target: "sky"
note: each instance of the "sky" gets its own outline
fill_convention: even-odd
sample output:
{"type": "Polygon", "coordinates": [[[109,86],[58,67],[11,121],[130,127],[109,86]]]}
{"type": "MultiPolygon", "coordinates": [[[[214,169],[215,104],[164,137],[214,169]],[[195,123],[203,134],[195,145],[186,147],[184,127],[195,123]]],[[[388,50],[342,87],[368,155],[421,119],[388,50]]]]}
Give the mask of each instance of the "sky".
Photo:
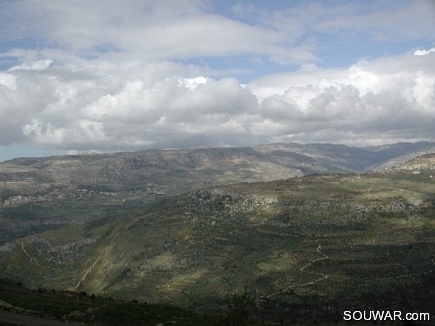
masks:
{"type": "Polygon", "coordinates": [[[359,146],[377,145],[405,141],[435,141],[435,0],[378,0],[356,1],[332,0],[321,1],[259,0],[245,1],[215,0],[0,0],[0,161],[22,156],[42,156],[91,152],[129,151],[142,149],[229,146],[250,146],[275,142],[332,143],[359,146]]]}

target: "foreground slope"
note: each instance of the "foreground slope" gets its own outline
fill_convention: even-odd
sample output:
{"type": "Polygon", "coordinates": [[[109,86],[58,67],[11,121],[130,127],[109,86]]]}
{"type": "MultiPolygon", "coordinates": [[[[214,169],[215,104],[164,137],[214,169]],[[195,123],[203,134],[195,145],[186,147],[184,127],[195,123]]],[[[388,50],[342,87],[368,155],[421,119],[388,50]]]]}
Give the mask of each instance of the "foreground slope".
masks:
{"type": "Polygon", "coordinates": [[[156,325],[166,323],[178,325],[197,325],[198,315],[192,312],[169,306],[149,305],[136,301],[122,301],[88,295],[84,292],[78,293],[43,289],[33,290],[26,289],[22,285],[13,283],[0,279],[0,325],[52,326],[71,325],[75,326],[84,325],[99,325],[103,326],[120,325],[156,325]]]}

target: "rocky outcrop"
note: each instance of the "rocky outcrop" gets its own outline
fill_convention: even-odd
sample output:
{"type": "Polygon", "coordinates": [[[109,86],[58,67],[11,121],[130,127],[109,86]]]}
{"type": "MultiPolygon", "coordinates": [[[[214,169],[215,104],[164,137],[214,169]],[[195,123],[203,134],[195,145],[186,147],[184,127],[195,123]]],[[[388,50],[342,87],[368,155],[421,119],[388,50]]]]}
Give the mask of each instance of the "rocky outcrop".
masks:
{"type": "Polygon", "coordinates": [[[279,201],[275,198],[247,193],[240,193],[232,191],[216,189],[204,189],[193,193],[189,194],[189,211],[194,212],[204,212],[208,211],[218,215],[229,216],[233,216],[238,213],[249,213],[255,210],[265,210],[275,206],[279,201]]]}

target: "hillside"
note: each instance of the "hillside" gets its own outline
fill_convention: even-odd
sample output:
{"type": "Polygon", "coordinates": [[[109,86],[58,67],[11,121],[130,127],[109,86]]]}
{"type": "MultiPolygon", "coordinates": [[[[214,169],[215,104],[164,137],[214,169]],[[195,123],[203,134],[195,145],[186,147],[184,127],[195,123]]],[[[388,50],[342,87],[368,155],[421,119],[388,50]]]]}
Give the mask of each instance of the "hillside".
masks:
{"type": "Polygon", "coordinates": [[[163,198],[211,186],[232,184],[240,182],[252,182],[277,180],[316,173],[326,173],[361,172],[379,167],[396,165],[405,158],[411,159],[419,155],[435,151],[435,143],[421,142],[419,143],[403,143],[363,148],[326,144],[274,144],[257,146],[252,148],[212,148],[190,149],[152,150],[136,152],[48,157],[42,158],[18,158],[0,164],[0,245],[5,245],[14,239],[42,232],[67,227],[75,230],[79,225],[90,223],[104,225],[122,215],[163,198]]]}
{"type": "Polygon", "coordinates": [[[198,315],[192,312],[169,306],[150,305],[137,301],[121,301],[93,295],[88,295],[84,292],[77,293],[65,291],[48,290],[41,288],[33,291],[25,288],[21,284],[16,284],[0,279],[0,325],[53,326],[69,325],[73,326],[88,325],[114,326],[127,324],[134,325],[154,325],[169,322],[173,324],[190,326],[197,325],[198,315]]]}
{"type": "Polygon", "coordinates": [[[412,159],[404,163],[397,166],[395,166],[391,169],[398,171],[411,171],[416,174],[427,171],[434,171],[435,169],[435,154],[428,154],[420,156],[419,156],[412,159]]]}
{"type": "Polygon", "coordinates": [[[112,193],[129,191],[140,192],[144,195],[152,197],[164,194],[171,195],[212,185],[223,185],[240,182],[270,181],[316,173],[333,172],[362,172],[399,161],[405,156],[408,160],[424,153],[435,152],[435,143],[421,142],[419,143],[401,143],[383,146],[361,148],[327,144],[315,144],[301,145],[296,143],[263,145],[250,148],[214,148],[192,149],[150,150],[135,152],[47,157],[43,158],[20,158],[0,163],[0,196],[3,206],[15,206],[23,203],[56,200],[87,195],[89,192],[112,193]]]}
{"type": "Polygon", "coordinates": [[[148,204],[128,214],[125,206],[102,201],[99,196],[44,203],[31,203],[15,207],[3,208],[3,213],[25,214],[29,218],[47,213],[53,222],[55,216],[77,218],[75,222],[31,226],[32,232],[24,234],[17,225],[14,238],[9,238],[0,248],[0,264],[3,276],[30,286],[73,290],[130,300],[135,299],[157,304],[168,304],[191,309],[215,311],[226,302],[227,295],[247,285],[256,295],[256,314],[267,319],[300,320],[339,322],[344,310],[394,310],[431,313],[433,321],[435,312],[432,303],[435,297],[432,284],[435,279],[435,200],[435,155],[419,157],[388,171],[356,174],[320,174],[267,182],[256,182],[210,187],[166,198],[148,204]]]}

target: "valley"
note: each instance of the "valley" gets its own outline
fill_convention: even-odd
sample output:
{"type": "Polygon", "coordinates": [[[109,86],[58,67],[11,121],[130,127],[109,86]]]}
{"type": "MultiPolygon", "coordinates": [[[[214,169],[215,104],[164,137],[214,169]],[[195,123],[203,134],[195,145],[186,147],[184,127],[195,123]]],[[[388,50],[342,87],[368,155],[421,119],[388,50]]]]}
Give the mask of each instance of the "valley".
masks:
{"type": "MultiPolygon", "coordinates": [[[[174,158],[175,153],[151,152],[159,159],[139,158],[137,153],[33,159],[18,159],[0,164],[2,173],[0,252],[0,273],[2,278],[29,288],[92,294],[100,297],[129,302],[133,300],[158,307],[176,307],[186,312],[218,314],[232,293],[240,293],[246,285],[255,300],[250,311],[255,320],[279,325],[281,319],[287,324],[334,324],[342,322],[344,310],[394,310],[431,313],[435,321],[433,305],[435,272],[435,155],[421,152],[431,152],[433,145],[421,144],[411,151],[397,145],[382,161],[348,155],[350,148],[314,146],[302,156],[297,145],[269,145],[254,149],[271,155],[263,156],[247,149],[192,150],[189,155],[196,158],[188,162],[185,152],[174,158]],[[384,168],[364,171],[378,165],[384,168]],[[129,161],[129,168],[121,163],[129,161]]],[[[382,150],[364,149],[369,155],[382,150]]],[[[10,303],[3,292],[0,300],[10,303]]]]}

